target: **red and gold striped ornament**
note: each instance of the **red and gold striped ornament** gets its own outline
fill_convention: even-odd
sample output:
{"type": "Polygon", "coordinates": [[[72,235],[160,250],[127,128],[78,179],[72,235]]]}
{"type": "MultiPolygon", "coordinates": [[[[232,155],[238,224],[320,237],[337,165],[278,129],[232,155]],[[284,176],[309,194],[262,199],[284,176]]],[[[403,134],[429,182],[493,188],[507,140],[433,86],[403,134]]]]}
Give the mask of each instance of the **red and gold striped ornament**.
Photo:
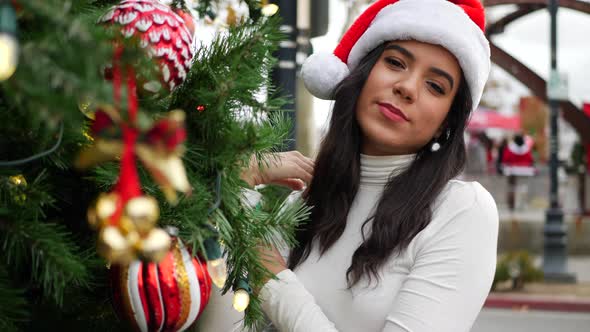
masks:
{"type": "Polygon", "coordinates": [[[207,264],[205,260],[199,257],[193,257],[189,251],[178,238],[173,237],[170,252],[158,263],[150,263],[137,260],[126,266],[112,265],[111,270],[111,276],[113,303],[117,312],[122,318],[130,323],[136,331],[183,331],[187,329],[194,323],[208,303],[212,287],[212,282],[207,270],[207,264]]]}

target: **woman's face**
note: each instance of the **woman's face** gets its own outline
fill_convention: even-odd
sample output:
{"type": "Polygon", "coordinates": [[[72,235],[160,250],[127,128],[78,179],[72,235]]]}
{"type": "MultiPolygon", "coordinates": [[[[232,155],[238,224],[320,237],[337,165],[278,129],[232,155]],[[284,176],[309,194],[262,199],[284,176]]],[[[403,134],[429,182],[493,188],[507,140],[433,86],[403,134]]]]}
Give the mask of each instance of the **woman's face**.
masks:
{"type": "Polygon", "coordinates": [[[415,153],[434,138],[440,136],[444,128],[443,123],[449,111],[461,81],[461,69],[455,57],[443,47],[436,45],[415,41],[395,41],[386,43],[386,48],[373,67],[357,101],[356,116],[362,132],[362,153],[370,155],[395,155],[415,153]]]}

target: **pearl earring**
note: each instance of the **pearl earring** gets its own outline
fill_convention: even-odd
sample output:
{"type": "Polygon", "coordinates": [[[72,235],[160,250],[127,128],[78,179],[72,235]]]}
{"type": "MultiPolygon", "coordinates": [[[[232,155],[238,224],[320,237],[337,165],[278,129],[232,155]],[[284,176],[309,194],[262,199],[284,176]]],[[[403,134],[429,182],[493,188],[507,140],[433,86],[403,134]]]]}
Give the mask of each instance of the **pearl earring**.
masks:
{"type": "Polygon", "coordinates": [[[431,150],[432,152],[436,152],[440,150],[441,146],[440,143],[436,142],[434,142],[431,146],[431,150]]]}
{"type": "MultiPolygon", "coordinates": [[[[441,146],[442,145],[438,142],[436,141],[432,143],[431,148],[430,148],[432,152],[436,152],[440,150],[441,146]]],[[[446,134],[446,140],[448,140],[450,138],[451,130],[448,128],[447,127],[446,134]]]]}

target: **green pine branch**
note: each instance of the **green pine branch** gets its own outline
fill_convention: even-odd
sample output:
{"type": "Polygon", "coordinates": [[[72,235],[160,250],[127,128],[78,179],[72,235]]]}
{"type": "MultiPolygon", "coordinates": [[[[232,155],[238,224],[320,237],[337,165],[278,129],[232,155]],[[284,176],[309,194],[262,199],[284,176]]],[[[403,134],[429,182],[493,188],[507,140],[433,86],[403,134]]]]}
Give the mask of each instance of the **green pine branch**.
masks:
{"type": "Polygon", "coordinates": [[[89,274],[84,261],[79,255],[79,248],[71,238],[69,233],[62,225],[38,222],[33,220],[21,220],[4,224],[4,231],[0,240],[3,246],[3,250],[7,253],[6,260],[8,264],[22,264],[22,260],[18,261],[12,258],[27,256],[26,262],[30,264],[31,282],[40,287],[44,296],[53,299],[57,305],[61,305],[67,288],[72,287],[88,287],[89,274]]]}
{"type": "Polygon", "coordinates": [[[14,271],[30,271],[31,282],[42,289],[44,296],[54,299],[57,304],[61,303],[65,289],[72,286],[86,286],[89,278],[83,259],[79,255],[78,245],[71,239],[71,235],[63,225],[46,222],[47,212],[55,209],[56,200],[47,193],[52,189],[47,183],[47,173],[42,171],[39,175],[27,184],[15,185],[5,177],[0,179],[0,201],[3,206],[0,210],[0,245],[2,249],[1,258],[14,271]]]}
{"type": "MultiPolygon", "coordinates": [[[[275,278],[263,265],[257,247],[261,245],[266,246],[272,245],[278,248],[293,247],[295,241],[292,235],[296,227],[308,218],[309,208],[300,200],[286,204],[279,202],[267,207],[268,211],[243,208],[240,214],[231,219],[219,212],[214,216],[223,242],[227,250],[227,263],[230,271],[224,292],[229,290],[231,286],[236,284],[239,279],[247,275],[251,288],[260,289],[268,278],[275,278]]],[[[253,295],[246,313],[244,322],[246,327],[253,330],[260,330],[264,315],[260,305],[260,300],[257,296],[253,295]]]]}
{"type": "Polygon", "coordinates": [[[17,324],[24,322],[29,317],[29,313],[27,309],[27,304],[25,298],[25,290],[20,288],[15,288],[9,277],[5,266],[0,266],[0,330],[5,331],[18,331],[17,324]]]}

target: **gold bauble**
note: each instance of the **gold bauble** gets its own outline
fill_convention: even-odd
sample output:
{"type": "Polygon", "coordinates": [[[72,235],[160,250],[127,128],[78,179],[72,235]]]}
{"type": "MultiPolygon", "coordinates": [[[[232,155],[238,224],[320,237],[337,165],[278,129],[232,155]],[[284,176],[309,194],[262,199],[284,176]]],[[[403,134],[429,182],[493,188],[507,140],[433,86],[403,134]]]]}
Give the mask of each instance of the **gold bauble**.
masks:
{"type": "Polygon", "coordinates": [[[97,250],[102,257],[113,263],[124,264],[130,263],[134,258],[133,248],[129,244],[127,240],[117,227],[108,225],[100,231],[97,246],[98,246],[97,250]]]}
{"type": "Polygon", "coordinates": [[[78,105],[78,107],[80,111],[83,115],[89,119],[94,120],[95,118],[96,108],[94,104],[92,99],[88,97],[83,97],[79,100],[78,105]]]}
{"type": "Polygon", "coordinates": [[[139,196],[128,201],[125,207],[125,214],[133,223],[137,231],[144,236],[148,234],[154,227],[159,217],[159,209],[157,201],[153,197],[147,196],[139,196]]]}
{"type": "Polygon", "coordinates": [[[10,183],[15,186],[21,186],[26,187],[28,184],[25,178],[22,174],[17,175],[11,176],[9,178],[10,183]]]}
{"type": "Polygon", "coordinates": [[[118,195],[114,193],[104,194],[104,193],[99,196],[96,205],[97,216],[101,219],[106,219],[110,217],[115,213],[117,206],[118,195]]]}
{"type": "Polygon", "coordinates": [[[141,243],[141,237],[139,233],[135,231],[131,231],[125,234],[125,238],[127,241],[127,242],[131,247],[136,248],[140,247],[141,243]]]}
{"type": "Polygon", "coordinates": [[[88,210],[87,214],[87,218],[90,225],[95,228],[100,228],[104,222],[114,214],[116,210],[117,205],[118,195],[114,193],[102,193],[97,200],[95,205],[88,210]]]}
{"type": "Polygon", "coordinates": [[[129,233],[133,232],[137,232],[137,230],[135,224],[125,215],[123,215],[119,220],[117,227],[119,228],[123,235],[129,234],[129,233]]]}
{"type": "Polygon", "coordinates": [[[140,252],[143,258],[150,261],[154,262],[158,262],[165,257],[169,250],[171,245],[171,239],[169,235],[161,229],[157,228],[150,231],[147,237],[143,238],[140,244],[140,252]]]}
{"type": "Polygon", "coordinates": [[[17,205],[22,206],[26,203],[27,197],[26,193],[24,188],[26,188],[28,184],[25,178],[22,174],[11,176],[10,175],[9,179],[11,198],[17,205]]]}

